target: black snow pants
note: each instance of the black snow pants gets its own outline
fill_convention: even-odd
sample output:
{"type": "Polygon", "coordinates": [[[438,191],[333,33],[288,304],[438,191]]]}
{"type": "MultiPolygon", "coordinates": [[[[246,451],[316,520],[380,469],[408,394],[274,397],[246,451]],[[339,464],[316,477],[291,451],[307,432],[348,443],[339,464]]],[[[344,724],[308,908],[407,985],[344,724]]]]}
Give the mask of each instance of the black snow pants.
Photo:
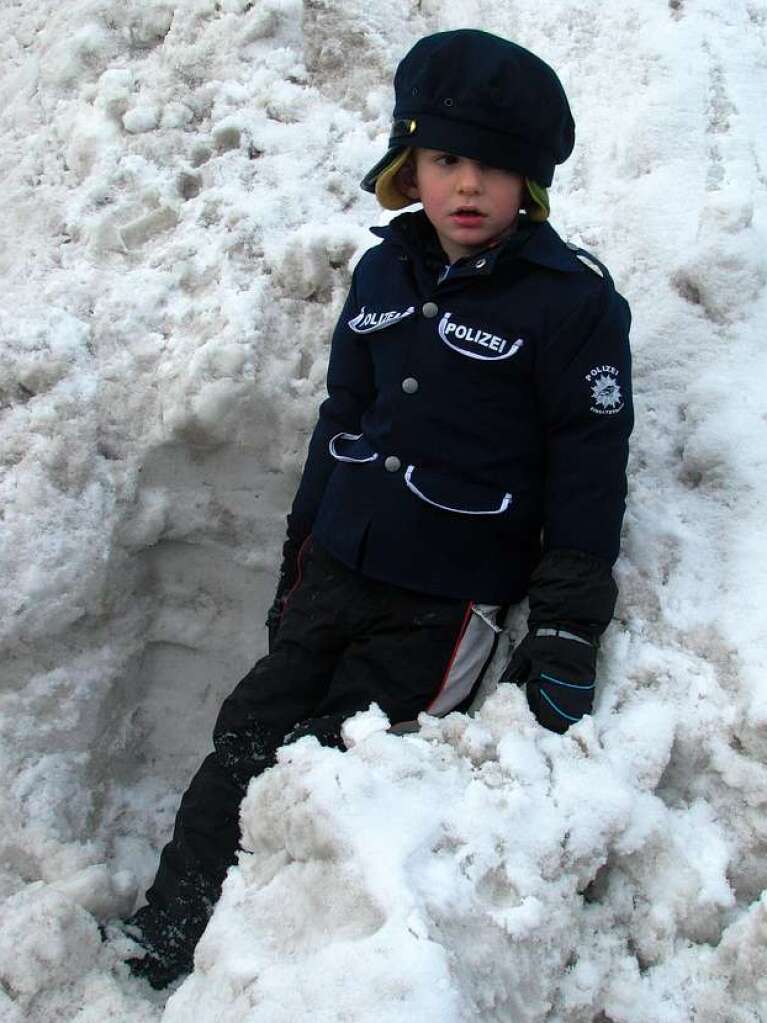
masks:
{"type": "Polygon", "coordinates": [[[495,651],[497,608],[457,599],[425,595],[367,578],[341,564],[310,540],[302,552],[299,581],[289,597],[272,652],[256,663],[223,704],[214,729],[214,751],[203,762],[182,799],[171,841],[164,848],[155,881],[147,893],[148,904],[132,918],[142,931],[144,944],[156,955],[191,965],[192,953],[218,897],[228,867],[235,861],[239,838],[239,806],[250,779],[274,763],[277,747],[310,734],[326,745],[342,748],[341,722],[375,701],[394,724],[414,721],[422,710],[439,715],[468,706],[495,651]]]}

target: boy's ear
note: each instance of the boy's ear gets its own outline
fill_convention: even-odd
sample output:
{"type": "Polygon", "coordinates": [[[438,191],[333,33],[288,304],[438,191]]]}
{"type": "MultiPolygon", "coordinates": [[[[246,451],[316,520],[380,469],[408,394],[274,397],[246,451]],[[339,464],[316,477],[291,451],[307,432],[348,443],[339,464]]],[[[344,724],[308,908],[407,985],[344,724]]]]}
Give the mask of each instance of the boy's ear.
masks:
{"type": "Polygon", "coordinates": [[[420,195],[417,183],[416,169],[414,159],[410,156],[396,174],[394,179],[396,188],[404,195],[411,199],[416,200],[420,199],[420,195]]]}

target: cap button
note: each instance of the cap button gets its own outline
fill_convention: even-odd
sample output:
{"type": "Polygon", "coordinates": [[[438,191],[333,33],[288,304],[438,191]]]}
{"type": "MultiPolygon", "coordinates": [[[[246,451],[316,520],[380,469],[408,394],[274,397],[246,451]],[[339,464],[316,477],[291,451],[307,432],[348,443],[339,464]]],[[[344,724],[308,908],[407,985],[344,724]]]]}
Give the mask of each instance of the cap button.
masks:
{"type": "Polygon", "coordinates": [[[385,459],[384,466],[387,472],[395,472],[399,470],[401,466],[401,461],[397,456],[391,455],[385,459]]]}
{"type": "Polygon", "coordinates": [[[405,378],[402,382],[401,386],[403,391],[408,394],[413,394],[417,392],[419,387],[418,381],[414,378],[405,378]]]}
{"type": "Polygon", "coordinates": [[[432,318],[438,315],[439,310],[437,304],[433,302],[426,302],[422,308],[422,314],[427,318],[432,318]]]}

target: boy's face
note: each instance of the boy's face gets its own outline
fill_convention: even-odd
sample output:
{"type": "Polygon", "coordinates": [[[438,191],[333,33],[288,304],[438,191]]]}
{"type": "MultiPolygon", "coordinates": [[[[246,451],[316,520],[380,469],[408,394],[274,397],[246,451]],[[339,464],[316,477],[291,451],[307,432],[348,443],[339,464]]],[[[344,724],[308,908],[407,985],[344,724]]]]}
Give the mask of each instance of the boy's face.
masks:
{"type": "Polygon", "coordinates": [[[399,186],[409,197],[421,201],[428,219],[434,227],[444,250],[451,262],[489,247],[514,231],[525,192],[525,184],[522,176],[514,172],[492,167],[471,159],[434,150],[419,148],[415,150],[413,167],[404,166],[400,171],[399,186]]]}

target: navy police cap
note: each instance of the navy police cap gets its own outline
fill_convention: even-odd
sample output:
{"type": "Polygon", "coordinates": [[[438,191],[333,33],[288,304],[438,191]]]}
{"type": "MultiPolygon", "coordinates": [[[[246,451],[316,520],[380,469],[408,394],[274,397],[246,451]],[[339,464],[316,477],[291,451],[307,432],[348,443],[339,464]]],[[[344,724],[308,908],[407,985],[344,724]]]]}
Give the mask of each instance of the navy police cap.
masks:
{"type": "Polygon", "coordinates": [[[377,179],[407,147],[421,147],[449,152],[521,174],[543,186],[551,185],[555,166],[565,161],[573,150],[575,126],[565,92],[554,70],[530,51],[510,41],[480,30],[463,29],[432,34],[418,41],[399,64],[395,76],[395,105],[388,152],[364,177],[360,187],[373,193],[377,179]]]}

